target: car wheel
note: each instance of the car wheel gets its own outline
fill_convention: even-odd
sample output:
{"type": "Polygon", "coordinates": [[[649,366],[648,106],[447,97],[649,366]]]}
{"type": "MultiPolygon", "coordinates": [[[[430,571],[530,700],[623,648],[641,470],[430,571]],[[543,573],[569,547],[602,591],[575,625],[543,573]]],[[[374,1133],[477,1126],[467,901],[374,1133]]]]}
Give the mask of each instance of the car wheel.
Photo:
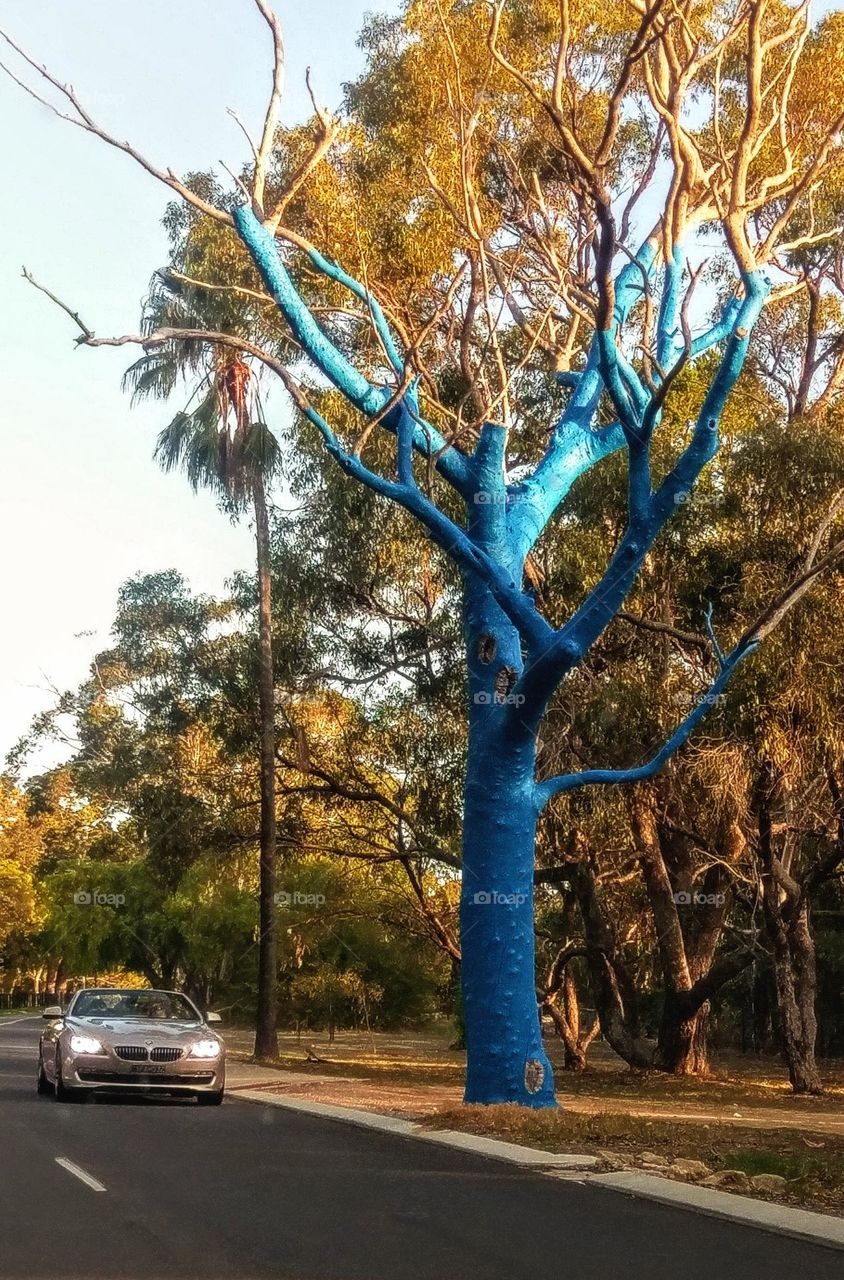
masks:
{"type": "Polygon", "coordinates": [[[55,1063],[55,1086],[54,1091],[56,1101],[69,1103],[80,1102],[84,1100],[84,1091],[67,1086],[63,1081],[61,1053],[57,1051],[55,1063]]]}
{"type": "Polygon", "coordinates": [[[196,1098],[198,1104],[204,1106],[217,1106],[222,1104],[224,1096],[224,1089],[214,1092],[201,1092],[197,1093],[196,1098]]]}
{"type": "Polygon", "coordinates": [[[43,1096],[53,1093],[52,1087],[45,1073],[41,1052],[39,1050],[37,1077],[37,1094],[43,1096]]]}

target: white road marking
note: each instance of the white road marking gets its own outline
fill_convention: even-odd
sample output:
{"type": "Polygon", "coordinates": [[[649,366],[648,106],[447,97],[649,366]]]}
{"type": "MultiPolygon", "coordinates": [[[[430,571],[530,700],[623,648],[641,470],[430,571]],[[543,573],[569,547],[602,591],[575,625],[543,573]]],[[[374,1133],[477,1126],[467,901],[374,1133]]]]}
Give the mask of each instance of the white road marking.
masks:
{"type": "Polygon", "coordinates": [[[24,1021],[33,1021],[40,1020],[37,1015],[27,1015],[22,1017],[10,1019],[0,1018],[0,1030],[7,1026],[11,1026],[24,1021]]]}
{"type": "Polygon", "coordinates": [[[104,1185],[77,1165],[65,1157],[55,1157],[55,1162],[83,1182],[93,1190],[104,1193],[107,1189],[104,1185]]]}

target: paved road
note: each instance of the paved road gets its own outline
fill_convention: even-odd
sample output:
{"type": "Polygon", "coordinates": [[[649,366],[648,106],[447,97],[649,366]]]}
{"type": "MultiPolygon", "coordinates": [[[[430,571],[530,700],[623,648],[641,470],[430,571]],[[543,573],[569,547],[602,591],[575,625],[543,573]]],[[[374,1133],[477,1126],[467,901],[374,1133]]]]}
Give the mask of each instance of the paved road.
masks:
{"type": "Polygon", "coordinates": [[[232,1099],[219,1109],[200,1109],[191,1103],[101,1101],[67,1107],[35,1095],[34,1059],[39,1021],[0,1022],[0,1276],[5,1280],[260,1280],[537,1280],[792,1280],[799,1274],[818,1280],[842,1280],[842,1254],[583,1185],[556,1181],[442,1148],[232,1099]]]}

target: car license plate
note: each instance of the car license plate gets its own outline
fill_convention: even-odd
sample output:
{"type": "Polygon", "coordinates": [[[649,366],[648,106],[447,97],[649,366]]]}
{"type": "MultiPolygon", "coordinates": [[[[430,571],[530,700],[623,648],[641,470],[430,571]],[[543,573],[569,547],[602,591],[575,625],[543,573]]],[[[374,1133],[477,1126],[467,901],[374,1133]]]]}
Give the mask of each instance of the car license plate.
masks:
{"type": "Polygon", "coordinates": [[[130,1065],[129,1069],[130,1073],[137,1074],[165,1074],[165,1064],[141,1063],[135,1063],[130,1065]]]}

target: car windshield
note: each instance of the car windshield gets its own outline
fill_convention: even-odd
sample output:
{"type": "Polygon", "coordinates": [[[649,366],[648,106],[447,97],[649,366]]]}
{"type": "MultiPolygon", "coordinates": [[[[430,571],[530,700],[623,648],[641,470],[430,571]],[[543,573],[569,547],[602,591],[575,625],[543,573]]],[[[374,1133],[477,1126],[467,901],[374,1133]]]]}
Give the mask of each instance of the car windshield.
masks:
{"type": "Polygon", "coordinates": [[[142,990],[116,991],[92,991],[79,992],[71,1010],[73,1017],[92,1018],[114,1018],[138,1020],[173,1021],[198,1021],[197,1011],[183,996],[169,992],[142,990]]]}

